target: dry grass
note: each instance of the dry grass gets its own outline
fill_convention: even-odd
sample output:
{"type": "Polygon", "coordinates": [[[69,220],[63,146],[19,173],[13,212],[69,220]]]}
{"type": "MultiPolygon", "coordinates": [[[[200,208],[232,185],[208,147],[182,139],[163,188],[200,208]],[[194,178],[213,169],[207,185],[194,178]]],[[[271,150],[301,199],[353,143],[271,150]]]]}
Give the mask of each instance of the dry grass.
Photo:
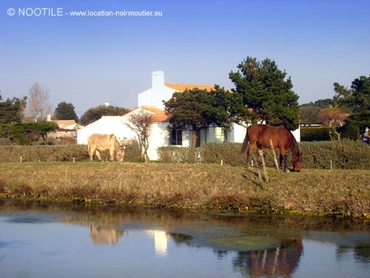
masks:
{"type": "Polygon", "coordinates": [[[292,213],[312,215],[332,215],[344,217],[361,217],[370,215],[369,179],[367,170],[309,170],[305,169],[300,173],[279,173],[273,168],[268,168],[269,183],[259,180],[257,169],[216,165],[178,164],[153,163],[147,164],[134,163],[64,162],[34,162],[32,163],[1,163],[0,186],[0,197],[63,201],[86,202],[109,204],[141,205],[145,206],[156,207],[246,211],[254,211],[262,213],[292,213]]]}

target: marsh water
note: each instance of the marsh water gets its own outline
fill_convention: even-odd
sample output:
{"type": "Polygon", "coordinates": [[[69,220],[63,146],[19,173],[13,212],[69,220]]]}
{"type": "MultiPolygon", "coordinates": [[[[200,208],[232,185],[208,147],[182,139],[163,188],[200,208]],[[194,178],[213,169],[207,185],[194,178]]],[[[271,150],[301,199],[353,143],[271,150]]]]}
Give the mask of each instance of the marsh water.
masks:
{"type": "Polygon", "coordinates": [[[57,205],[48,203],[32,202],[18,202],[1,200],[0,205],[0,277],[6,278],[17,277],[262,277],[369,277],[370,269],[370,222],[363,220],[348,220],[327,218],[250,215],[231,213],[175,211],[126,208],[114,206],[57,205]]]}

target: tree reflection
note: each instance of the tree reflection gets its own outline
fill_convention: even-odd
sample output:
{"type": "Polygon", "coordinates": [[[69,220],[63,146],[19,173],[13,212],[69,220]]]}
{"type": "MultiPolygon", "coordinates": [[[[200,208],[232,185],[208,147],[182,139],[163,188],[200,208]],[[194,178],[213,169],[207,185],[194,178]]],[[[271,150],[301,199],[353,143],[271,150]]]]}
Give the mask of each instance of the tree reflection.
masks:
{"type": "Polygon", "coordinates": [[[356,261],[359,261],[365,263],[370,263],[370,246],[366,246],[368,247],[355,247],[354,249],[355,257],[356,261]]]}
{"type": "MultiPolygon", "coordinates": [[[[250,276],[255,277],[278,276],[289,277],[298,268],[303,251],[303,245],[301,237],[292,240],[286,239],[279,240],[276,247],[266,249],[249,251],[243,251],[237,252],[237,256],[233,261],[233,268],[239,272],[249,277],[250,276]]],[[[168,233],[177,244],[184,244],[195,247],[193,243],[193,237],[189,235],[180,233],[168,233]]],[[[219,259],[230,253],[230,251],[215,249],[214,251],[219,259]]],[[[246,250],[251,246],[245,246],[246,250]]]]}
{"type": "Polygon", "coordinates": [[[243,252],[239,252],[233,263],[234,268],[239,270],[242,273],[250,275],[254,277],[279,276],[289,277],[295,270],[298,267],[303,250],[302,240],[298,239],[299,240],[282,240],[276,248],[265,250],[243,252]]]}

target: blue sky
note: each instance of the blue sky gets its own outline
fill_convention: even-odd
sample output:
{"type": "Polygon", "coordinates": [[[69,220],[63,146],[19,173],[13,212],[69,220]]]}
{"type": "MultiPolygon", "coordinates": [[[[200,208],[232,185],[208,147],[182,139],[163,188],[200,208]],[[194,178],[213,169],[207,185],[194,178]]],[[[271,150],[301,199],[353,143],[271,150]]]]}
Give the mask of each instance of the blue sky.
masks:
{"type": "Polygon", "coordinates": [[[1,0],[0,5],[0,92],[2,99],[27,96],[30,87],[37,81],[49,90],[50,101],[54,108],[63,101],[73,104],[79,117],[88,109],[108,102],[115,106],[128,108],[137,106],[137,94],[151,88],[151,72],[158,70],[164,71],[165,82],[210,85],[217,84],[229,89],[234,87],[228,76],[229,72],[237,70],[237,65],[248,56],[254,57],[261,61],[266,58],[273,59],[281,70],[285,70],[292,80],[294,92],[299,95],[299,104],[334,97],[333,83],[337,82],[349,87],[354,79],[362,75],[368,76],[370,72],[370,0],[255,0],[205,1],[201,0],[175,1],[160,0],[118,1],[18,1],[1,0]],[[137,16],[71,17],[70,11],[159,11],[163,16],[137,16]],[[18,11],[27,9],[29,16],[24,16],[18,11]],[[44,14],[37,16],[41,8],[48,8],[44,14]],[[61,16],[54,16],[58,10],[61,16]]]}

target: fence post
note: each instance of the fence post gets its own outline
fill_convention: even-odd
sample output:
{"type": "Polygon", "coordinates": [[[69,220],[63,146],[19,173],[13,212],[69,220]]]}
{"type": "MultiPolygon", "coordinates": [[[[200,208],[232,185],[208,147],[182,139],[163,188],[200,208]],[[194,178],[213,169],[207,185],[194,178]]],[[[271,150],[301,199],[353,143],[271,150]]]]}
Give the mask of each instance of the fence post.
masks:
{"type": "Polygon", "coordinates": [[[264,174],[266,181],[269,182],[269,179],[267,173],[265,162],[263,156],[263,151],[261,150],[258,151],[260,156],[261,161],[264,174]]]}
{"type": "Polygon", "coordinates": [[[270,138],[270,144],[272,152],[274,157],[274,161],[276,168],[279,172],[280,174],[279,167],[277,160],[276,154],[274,150],[272,141],[270,138]]]}

